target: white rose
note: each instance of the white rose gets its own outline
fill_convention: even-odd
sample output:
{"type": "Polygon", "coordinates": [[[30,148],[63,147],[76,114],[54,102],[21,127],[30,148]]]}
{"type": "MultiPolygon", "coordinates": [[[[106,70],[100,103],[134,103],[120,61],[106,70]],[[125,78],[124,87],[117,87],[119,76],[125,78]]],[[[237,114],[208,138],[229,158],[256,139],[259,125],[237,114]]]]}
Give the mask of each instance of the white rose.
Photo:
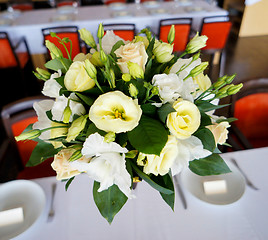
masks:
{"type": "Polygon", "coordinates": [[[66,73],[64,80],[64,84],[68,91],[77,91],[81,92],[92,88],[95,86],[95,81],[89,77],[85,69],[85,62],[84,62],[77,61],[72,63],[69,69],[66,73]]]}
{"type": "Polygon", "coordinates": [[[142,110],[138,104],[137,98],[136,101],[119,91],[113,91],[115,92],[110,92],[100,95],[95,101],[91,107],[89,111],[89,118],[96,126],[98,128],[107,132],[113,132],[118,133],[130,131],[135,128],[138,124],[142,114],[142,110]]]}
{"type": "Polygon", "coordinates": [[[168,173],[176,158],[178,153],[177,141],[175,137],[170,135],[169,134],[168,139],[168,140],[166,144],[162,150],[159,156],[151,154],[146,154],[140,153],[140,155],[137,161],[138,165],[144,166],[143,170],[146,174],[150,174],[151,173],[157,176],[159,174],[163,176],[164,175],[168,173]]]}
{"type": "Polygon", "coordinates": [[[143,42],[138,42],[136,43],[129,43],[125,45],[120,46],[115,52],[116,55],[119,59],[118,58],[117,63],[123,74],[124,73],[129,73],[127,62],[131,62],[136,63],[145,71],[145,65],[147,61],[148,57],[147,52],[146,54],[145,46],[143,42]]]}
{"type": "Polygon", "coordinates": [[[125,40],[116,35],[115,35],[113,31],[108,30],[102,39],[102,47],[103,51],[107,54],[110,54],[113,46],[119,41],[122,40],[125,44],[125,40]]]}

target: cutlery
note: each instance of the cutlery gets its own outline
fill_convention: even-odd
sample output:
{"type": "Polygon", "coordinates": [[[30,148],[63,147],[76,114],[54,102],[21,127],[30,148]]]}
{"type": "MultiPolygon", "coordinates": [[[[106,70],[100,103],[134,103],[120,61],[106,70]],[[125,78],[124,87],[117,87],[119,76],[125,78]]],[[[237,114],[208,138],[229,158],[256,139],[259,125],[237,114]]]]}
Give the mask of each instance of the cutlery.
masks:
{"type": "Polygon", "coordinates": [[[187,204],[184,194],[182,190],[179,182],[176,175],[175,177],[174,175],[175,185],[175,186],[177,190],[179,196],[181,200],[182,204],[185,210],[186,208],[187,210],[187,204]]]}
{"type": "Polygon", "coordinates": [[[52,194],[51,198],[50,207],[48,215],[48,219],[47,220],[49,221],[53,219],[51,218],[53,218],[55,214],[54,205],[54,200],[56,188],[56,185],[57,187],[56,183],[53,183],[52,186],[52,194]]]}
{"type": "Polygon", "coordinates": [[[253,189],[255,190],[259,190],[251,181],[247,176],[243,170],[242,170],[238,164],[235,159],[231,158],[231,162],[236,166],[244,177],[247,185],[253,189]]]}

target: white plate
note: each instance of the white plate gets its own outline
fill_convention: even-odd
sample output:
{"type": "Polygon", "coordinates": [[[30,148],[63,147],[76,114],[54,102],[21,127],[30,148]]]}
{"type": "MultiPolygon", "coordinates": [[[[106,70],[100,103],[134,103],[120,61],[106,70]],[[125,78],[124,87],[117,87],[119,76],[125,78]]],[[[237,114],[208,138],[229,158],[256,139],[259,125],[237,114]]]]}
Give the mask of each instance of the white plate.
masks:
{"type": "Polygon", "coordinates": [[[37,221],[41,215],[44,209],[46,200],[44,192],[42,188],[37,184],[31,181],[25,180],[16,180],[0,185],[0,211],[3,211],[19,207],[23,207],[24,218],[23,222],[5,226],[0,227],[0,240],[7,240],[19,235],[34,225],[37,221]]]}
{"type": "Polygon", "coordinates": [[[162,8],[158,8],[156,9],[152,9],[148,12],[152,15],[162,15],[167,14],[170,12],[166,9],[162,8]]]}
{"type": "Polygon", "coordinates": [[[1,13],[1,17],[2,16],[5,18],[17,18],[22,14],[20,10],[15,10],[7,11],[8,10],[4,11],[1,13]]]}
{"type": "Polygon", "coordinates": [[[130,12],[126,11],[115,11],[117,12],[113,12],[112,15],[113,17],[118,18],[122,18],[132,16],[132,14],[130,12]]]}
{"type": "Polygon", "coordinates": [[[143,6],[147,8],[154,8],[159,7],[160,3],[159,5],[159,2],[155,1],[146,1],[142,3],[143,6]]]}
{"type": "Polygon", "coordinates": [[[77,8],[76,8],[73,6],[62,6],[57,8],[57,12],[61,14],[71,14],[76,12],[77,8]]]}
{"type": "Polygon", "coordinates": [[[109,8],[113,9],[114,10],[118,10],[125,9],[126,8],[126,4],[124,3],[117,2],[109,4],[109,8]]]}
{"type": "Polygon", "coordinates": [[[230,204],[239,200],[244,194],[245,188],[246,183],[244,178],[238,169],[231,163],[227,162],[228,165],[232,172],[226,174],[211,176],[201,176],[197,175],[192,172],[188,168],[181,172],[181,180],[186,189],[196,197],[201,200],[212,204],[221,205],[225,205],[230,204]],[[226,180],[227,190],[225,193],[218,194],[206,195],[204,191],[203,184],[204,181],[210,181],[213,180],[226,180]]]}
{"type": "Polygon", "coordinates": [[[70,14],[65,14],[67,15],[61,14],[54,16],[51,18],[52,23],[53,22],[59,22],[70,21],[74,19],[74,16],[70,14]]]}

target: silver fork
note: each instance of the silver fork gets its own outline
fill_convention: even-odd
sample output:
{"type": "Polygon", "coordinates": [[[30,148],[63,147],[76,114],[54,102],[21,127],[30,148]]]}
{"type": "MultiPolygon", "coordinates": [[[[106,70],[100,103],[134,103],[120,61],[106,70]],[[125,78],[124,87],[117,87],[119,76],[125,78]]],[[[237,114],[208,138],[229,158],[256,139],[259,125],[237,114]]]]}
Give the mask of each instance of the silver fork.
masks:
{"type": "Polygon", "coordinates": [[[56,183],[53,183],[52,186],[52,193],[51,198],[50,207],[48,215],[48,219],[47,220],[49,221],[53,219],[51,218],[53,218],[55,214],[54,205],[54,200],[56,188],[56,185],[57,187],[56,183]]]}
{"type": "Polygon", "coordinates": [[[231,162],[236,166],[244,177],[247,185],[253,189],[255,190],[259,190],[251,181],[247,176],[243,170],[242,170],[238,164],[235,159],[231,158],[231,162]]]}

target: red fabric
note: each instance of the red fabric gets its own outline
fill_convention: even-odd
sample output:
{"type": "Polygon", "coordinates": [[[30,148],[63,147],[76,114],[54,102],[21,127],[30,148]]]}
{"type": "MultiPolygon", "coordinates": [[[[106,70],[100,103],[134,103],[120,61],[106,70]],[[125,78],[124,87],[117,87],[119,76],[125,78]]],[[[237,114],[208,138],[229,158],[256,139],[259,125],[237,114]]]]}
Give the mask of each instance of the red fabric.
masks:
{"type": "MultiPolygon", "coordinates": [[[[174,46],[173,50],[176,52],[177,51],[184,51],[186,47],[188,41],[188,37],[190,32],[190,25],[188,24],[177,24],[179,25],[175,25],[175,31],[176,33],[174,42],[174,46]]],[[[167,38],[171,27],[171,25],[167,25],[165,26],[160,26],[160,30],[159,39],[165,42],[167,42],[167,38]]]]}
{"type": "MultiPolygon", "coordinates": [[[[68,37],[72,43],[72,60],[79,52],[80,54],[80,44],[78,36],[78,33],[74,32],[76,33],[57,33],[57,36],[61,38],[68,37]]],[[[55,37],[51,37],[50,35],[46,35],[48,36],[45,36],[45,40],[48,40],[56,45],[62,52],[64,57],[67,58],[68,58],[68,56],[63,45],[59,43],[57,38],[55,37]]],[[[70,43],[66,43],[68,44],[65,44],[68,50],[70,50],[70,43]]]]}
{"type": "MultiPolygon", "coordinates": [[[[17,66],[17,62],[10,44],[8,40],[9,39],[0,39],[0,68],[16,67],[17,66]]],[[[20,63],[20,67],[23,68],[29,59],[28,53],[26,52],[21,52],[16,54],[20,63]]]]}
{"type": "Polygon", "coordinates": [[[242,98],[237,101],[235,105],[234,117],[239,119],[235,123],[242,133],[247,137],[251,144],[255,147],[263,147],[268,146],[268,93],[255,93],[257,94],[252,94],[242,98]]]}
{"type": "Polygon", "coordinates": [[[12,8],[15,10],[26,11],[33,10],[33,5],[29,3],[25,3],[23,4],[16,4],[12,5],[12,8]]]}
{"type": "Polygon", "coordinates": [[[202,30],[201,35],[206,35],[208,38],[206,45],[207,46],[202,49],[223,49],[226,43],[231,27],[231,22],[215,22],[211,23],[204,23],[202,30]]]}
{"type": "Polygon", "coordinates": [[[73,1],[62,1],[64,2],[59,2],[57,5],[57,7],[68,6],[73,6],[73,1]]]}
{"type": "Polygon", "coordinates": [[[113,30],[114,34],[118,36],[127,41],[127,40],[131,41],[133,40],[135,35],[134,30],[113,30]]]}
{"type": "Polygon", "coordinates": [[[108,0],[103,3],[107,5],[114,3],[126,3],[126,0],[108,0]]]}
{"type": "MultiPolygon", "coordinates": [[[[28,179],[39,178],[43,177],[54,176],[56,175],[55,171],[51,168],[51,163],[54,159],[49,159],[47,160],[41,164],[34,167],[25,167],[25,169],[18,174],[17,178],[20,179],[28,179]]],[[[31,155],[31,154],[37,143],[33,141],[29,140],[30,141],[23,141],[17,142],[17,146],[24,166],[25,165],[26,165],[31,155]]],[[[12,125],[12,129],[14,136],[16,136],[20,135],[27,126],[37,121],[37,117],[35,115],[34,117],[28,118],[15,123],[12,125]]]]}

